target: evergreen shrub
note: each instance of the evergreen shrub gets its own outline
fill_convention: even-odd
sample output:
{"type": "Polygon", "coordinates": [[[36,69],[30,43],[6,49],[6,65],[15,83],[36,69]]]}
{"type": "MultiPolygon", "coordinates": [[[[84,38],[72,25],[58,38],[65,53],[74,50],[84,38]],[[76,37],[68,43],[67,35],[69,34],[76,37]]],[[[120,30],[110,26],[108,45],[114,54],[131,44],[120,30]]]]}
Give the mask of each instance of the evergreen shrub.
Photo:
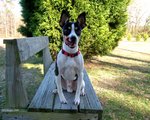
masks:
{"type": "Polygon", "coordinates": [[[53,56],[54,57],[57,53],[60,50],[62,41],[61,39],[61,35],[62,31],[59,25],[59,21],[62,10],[68,10],[70,14],[71,18],[70,20],[72,20],[76,21],[77,17],[80,13],[85,12],[87,13],[86,18],[87,27],[82,31],[80,43],[80,49],[84,57],[88,58],[93,56],[94,55],[105,55],[115,48],[118,44],[118,42],[122,37],[125,33],[126,29],[127,15],[127,7],[129,3],[130,0],[21,0],[20,5],[21,3],[22,9],[22,15],[24,23],[24,26],[19,27],[19,31],[23,34],[22,35],[29,37],[34,36],[49,36],[50,40],[50,50],[53,56]]]}

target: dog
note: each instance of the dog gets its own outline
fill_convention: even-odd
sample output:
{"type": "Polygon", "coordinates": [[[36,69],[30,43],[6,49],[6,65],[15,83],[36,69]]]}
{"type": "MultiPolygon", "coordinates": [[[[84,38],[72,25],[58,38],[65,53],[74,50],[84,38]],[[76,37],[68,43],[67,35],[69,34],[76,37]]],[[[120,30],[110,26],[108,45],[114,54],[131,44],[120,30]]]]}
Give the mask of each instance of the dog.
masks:
{"type": "Polygon", "coordinates": [[[80,95],[85,95],[85,83],[83,79],[84,62],[83,57],[80,51],[79,52],[79,48],[78,44],[79,42],[82,29],[86,26],[86,17],[85,19],[86,14],[85,12],[81,13],[78,17],[76,22],[70,22],[69,20],[70,16],[68,12],[64,10],[63,10],[61,14],[60,21],[59,23],[61,28],[62,28],[63,33],[63,39],[62,48],[59,52],[57,56],[55,68],[55,73],[56,81],[55,79],[57,89],[54,90],[54,93],[58,93],[60,100],[61,103],[66,104],[67,102],[67,101],[63,93],[63,90],[66,90],[71,93],[74,91],[75,91],[75,96],[74,103],[75,105],[79,105],[80,103],[80,95]]]}

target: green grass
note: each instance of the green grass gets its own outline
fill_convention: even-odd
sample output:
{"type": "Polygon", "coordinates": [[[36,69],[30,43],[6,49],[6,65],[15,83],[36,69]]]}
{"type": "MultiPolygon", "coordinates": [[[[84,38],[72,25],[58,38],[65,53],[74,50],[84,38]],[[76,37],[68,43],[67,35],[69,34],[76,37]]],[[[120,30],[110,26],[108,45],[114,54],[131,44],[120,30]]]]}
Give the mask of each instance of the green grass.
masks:
{"type": "Polygon", "coordinates": [[[38,59],[36,58],[33,59],[33,57],[32,60],[27,63],[24,63],[22,66],[23,77],[23,81],[24,83],[28,94],[29,100],[31,100],[39,86],[44,77],[43,72],[43,65],[40,63],[33,63],[33,60],[35,61],[38,59]]]}
{"type": "MultiPolygon", "coordinates": [[[[104,109],[103,116],[103,120],[150,120],[150,48],[150,42],[121,42],[119,46],[109,55],[101,57],[99,56],[93,57],[92,59],[85,62],[85,66],[91,79],[93,85],[96,92],[102,103],[104,109]]],[[[37,89],[43,77],[43,71],[42,60],[33,56],[32,58],[22,65],[21,73],[23,74],[23,81],[25,85],[30,101],[31,100],[37,89]]],[[[0,97],[0,108],[4,107],[5,101],[5,73],[4,75],[5,68],[4,63],[5,65],[4,55],[5,51],[2,49],[0,49],[0,96],[2,96],[2,100],[0,97]]]]}
{"type": "Polygon", "coordinates": [[[141,44],[141,48],[145,48],[145,51],[140,52],[140,48],[137,47],[137,51],[135,50],[136,46],[140,46],[140,42],[135,44],[133,43],[129,45],[130,42],[123,44],[114,50],[110,55],[101,57],[95,57],[87,62],[86,63],[85,65],[87,69],[93,85],[95,90],[101,101],[104,108],[103,116],[103,120],[150,120],[150,52],[149,48],[146,48],[147,44],[150,44],[150,43],[141,44]],[[128,44],[128,46],[125,45],[128,44]]]}

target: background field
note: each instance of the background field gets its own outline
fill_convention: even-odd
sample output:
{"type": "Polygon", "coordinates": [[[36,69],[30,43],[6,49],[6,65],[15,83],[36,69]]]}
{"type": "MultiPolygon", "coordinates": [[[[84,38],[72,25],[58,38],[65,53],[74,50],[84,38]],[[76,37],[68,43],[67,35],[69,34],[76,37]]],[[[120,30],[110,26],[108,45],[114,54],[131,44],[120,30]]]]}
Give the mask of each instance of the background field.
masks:
{"type": "MultiPolygon", "coordinates": [[[[88,72],[95,90],[103,105],[104,109],[103,116],[103,120],[150,120],[150,41],[144,42],[122,41],[116,49],[110,54],[102,57],[98,56],[92,58],[92,59],[85,62],[85,66],[88,72]]],[[[41,81],[43,77],[43,73],[42,60],[36,57],[32,57],[32,58],[22,65],[22,69],[21,71],[23,75],[23,80],[29,96],[30,101],[31,100],[41,81]]],[[[0,108],[4,107],[5,101],[5,49],[1,43],[0,48],[0,108]]]]}

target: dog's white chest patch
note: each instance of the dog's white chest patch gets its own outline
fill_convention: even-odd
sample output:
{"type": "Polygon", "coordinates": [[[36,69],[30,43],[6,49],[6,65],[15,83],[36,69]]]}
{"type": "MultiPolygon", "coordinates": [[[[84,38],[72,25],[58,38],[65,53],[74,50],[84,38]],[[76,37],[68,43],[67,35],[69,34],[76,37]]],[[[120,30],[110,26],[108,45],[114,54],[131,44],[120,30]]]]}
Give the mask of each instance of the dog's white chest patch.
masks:
{"type": "Polygon", "coordinates": [[[76,70],[76,61],[75,63],[74,59],[68,59],[65,63],[64,71],[63,74],[63,78],[66,80],[75,80],[76,78],[76,73],[77,75],[76,70]]]}

